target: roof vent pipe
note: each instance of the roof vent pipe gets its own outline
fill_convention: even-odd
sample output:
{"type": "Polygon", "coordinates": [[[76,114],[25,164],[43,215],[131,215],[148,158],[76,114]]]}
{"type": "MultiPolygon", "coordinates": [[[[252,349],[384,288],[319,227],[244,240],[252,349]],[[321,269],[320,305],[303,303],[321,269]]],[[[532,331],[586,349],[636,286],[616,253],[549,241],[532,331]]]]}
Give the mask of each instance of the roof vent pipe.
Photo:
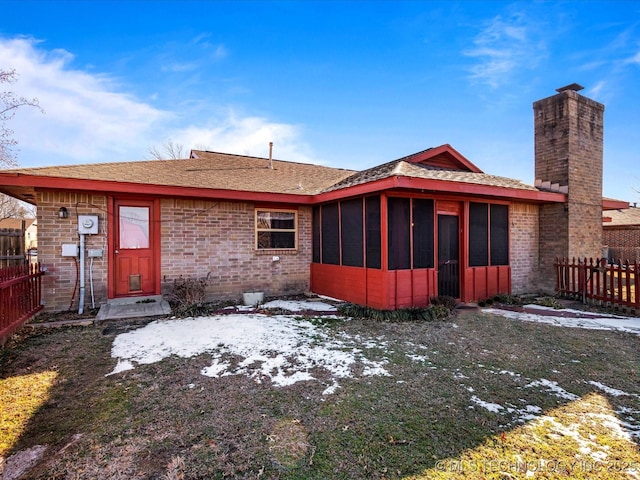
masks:
{"type": "Polygon", "coordinates": [[[269,142],[269,168],[272,169],[273,169],[272,156],[273,146],[273,142],[269,142]]]}

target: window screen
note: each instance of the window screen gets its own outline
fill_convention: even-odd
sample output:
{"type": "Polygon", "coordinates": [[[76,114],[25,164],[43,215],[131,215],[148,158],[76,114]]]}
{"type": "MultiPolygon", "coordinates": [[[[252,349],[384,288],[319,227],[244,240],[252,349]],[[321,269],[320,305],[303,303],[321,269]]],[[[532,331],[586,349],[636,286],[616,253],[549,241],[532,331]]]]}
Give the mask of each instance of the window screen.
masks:
{"type": "Polygon", "coordinates": [[[365,224],[366,232],[366,264],[367,268],[381,269],[381,230],[380,207],[380,196],[374,196],[365,198],[365,204],[366,220],[365,224]]]}
{"type": "Polygon", "coordinates": [[[312,261],[315,263],[320,263],[321,259],[320,254],[320,206],[314,206],[312,213],[312,261]]]}
{"type": "Polygon", "coordinates": [[[469,266],[488,266],[488,243],[489,239],[488,222],[488,204],[482,203],[470,203],[469,212],[469,266]]]}
{"type": "Polygon", "coordinates": [[[340,216],[341,226],[341,235],[342,265],[362,267],[364,262],[364,244],[363,221],[363,202],[360,197],[359,199],[344,201],[340,203],[341,212],[340,216]]]}
{"type": "Polygon", "coordinates": [[[339,224],[338,203],[336,202],[322,206],[321,215],[321,223],[322,229],[321,233],[322,253],[322,263],[338,265],[340,262],[340,247],[339,224]]]}
{"type": "Polygon", "coordinates": [[[491,265],[509,265],[508,221],[508,205],[498,205],[492,204],[490,207],[490,253],[491,265]]]}
{"type": "Polygon", "coordinates": [[[413,199],[413,268],[434,268],[434,204],[433,200],[423,199],[413,199]]]}
{"type": "Polygon", "coordinates": [[[403,269],[409,269],[410,267],[410,198],[398,198],[390,197],[388,200],[388,261],[390,270],[403,269]]]}

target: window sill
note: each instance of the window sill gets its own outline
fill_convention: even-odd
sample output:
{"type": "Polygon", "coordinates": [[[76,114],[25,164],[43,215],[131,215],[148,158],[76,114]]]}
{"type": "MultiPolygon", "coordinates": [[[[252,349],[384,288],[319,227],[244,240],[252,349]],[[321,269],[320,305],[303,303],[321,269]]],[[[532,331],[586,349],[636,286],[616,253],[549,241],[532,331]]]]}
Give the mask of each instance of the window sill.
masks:
{"type": "Polygon", "coordinates": [[[299,253],[298,249],[256,249],[255,252],[258,255],[296,255],[299,253]]]}

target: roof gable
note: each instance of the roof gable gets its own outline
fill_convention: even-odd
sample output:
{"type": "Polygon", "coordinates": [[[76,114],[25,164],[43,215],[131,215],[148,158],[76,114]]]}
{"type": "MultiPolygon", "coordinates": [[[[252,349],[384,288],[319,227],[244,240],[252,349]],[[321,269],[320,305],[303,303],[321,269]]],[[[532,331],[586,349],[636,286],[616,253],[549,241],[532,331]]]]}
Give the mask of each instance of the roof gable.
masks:
{"type": "Polygon", "coordinates": [[[483,173],[483,171],[456,150],[450,144],[445,144],[440,146],[431,148],[399,159],[401,161],[412,163],[418,163],[426,166],[448,170],[464,171],[476,173],[483,173]]]}

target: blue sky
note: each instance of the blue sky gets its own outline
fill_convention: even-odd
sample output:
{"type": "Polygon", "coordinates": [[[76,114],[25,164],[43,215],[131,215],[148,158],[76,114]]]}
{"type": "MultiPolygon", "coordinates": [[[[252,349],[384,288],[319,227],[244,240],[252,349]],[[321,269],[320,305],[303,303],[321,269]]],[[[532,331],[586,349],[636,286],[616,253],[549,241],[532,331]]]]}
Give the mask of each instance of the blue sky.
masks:
{"type": "Polygon", "coordinates": [[[356,169],[363,169],[447,142],[486,172],[533,182],[533,101],[555,94],[556,88],[575,82],[584,86],[583,94],[605,104],[605,196],[639,202],[640,196],[640,117],[640,1],[522,1],[280,1],[58,1],[0,0],[0,68],[18,70],[19,83],[6,87],[25,97],[37,97],[45,113],[23,108],[9,124],[19,142],[18,160],[22,166],[33,166],[149,159],[149,149],[171,140],[186,147],[267,157],[269,140],[274,142],[274,158],[356,169]]]}

